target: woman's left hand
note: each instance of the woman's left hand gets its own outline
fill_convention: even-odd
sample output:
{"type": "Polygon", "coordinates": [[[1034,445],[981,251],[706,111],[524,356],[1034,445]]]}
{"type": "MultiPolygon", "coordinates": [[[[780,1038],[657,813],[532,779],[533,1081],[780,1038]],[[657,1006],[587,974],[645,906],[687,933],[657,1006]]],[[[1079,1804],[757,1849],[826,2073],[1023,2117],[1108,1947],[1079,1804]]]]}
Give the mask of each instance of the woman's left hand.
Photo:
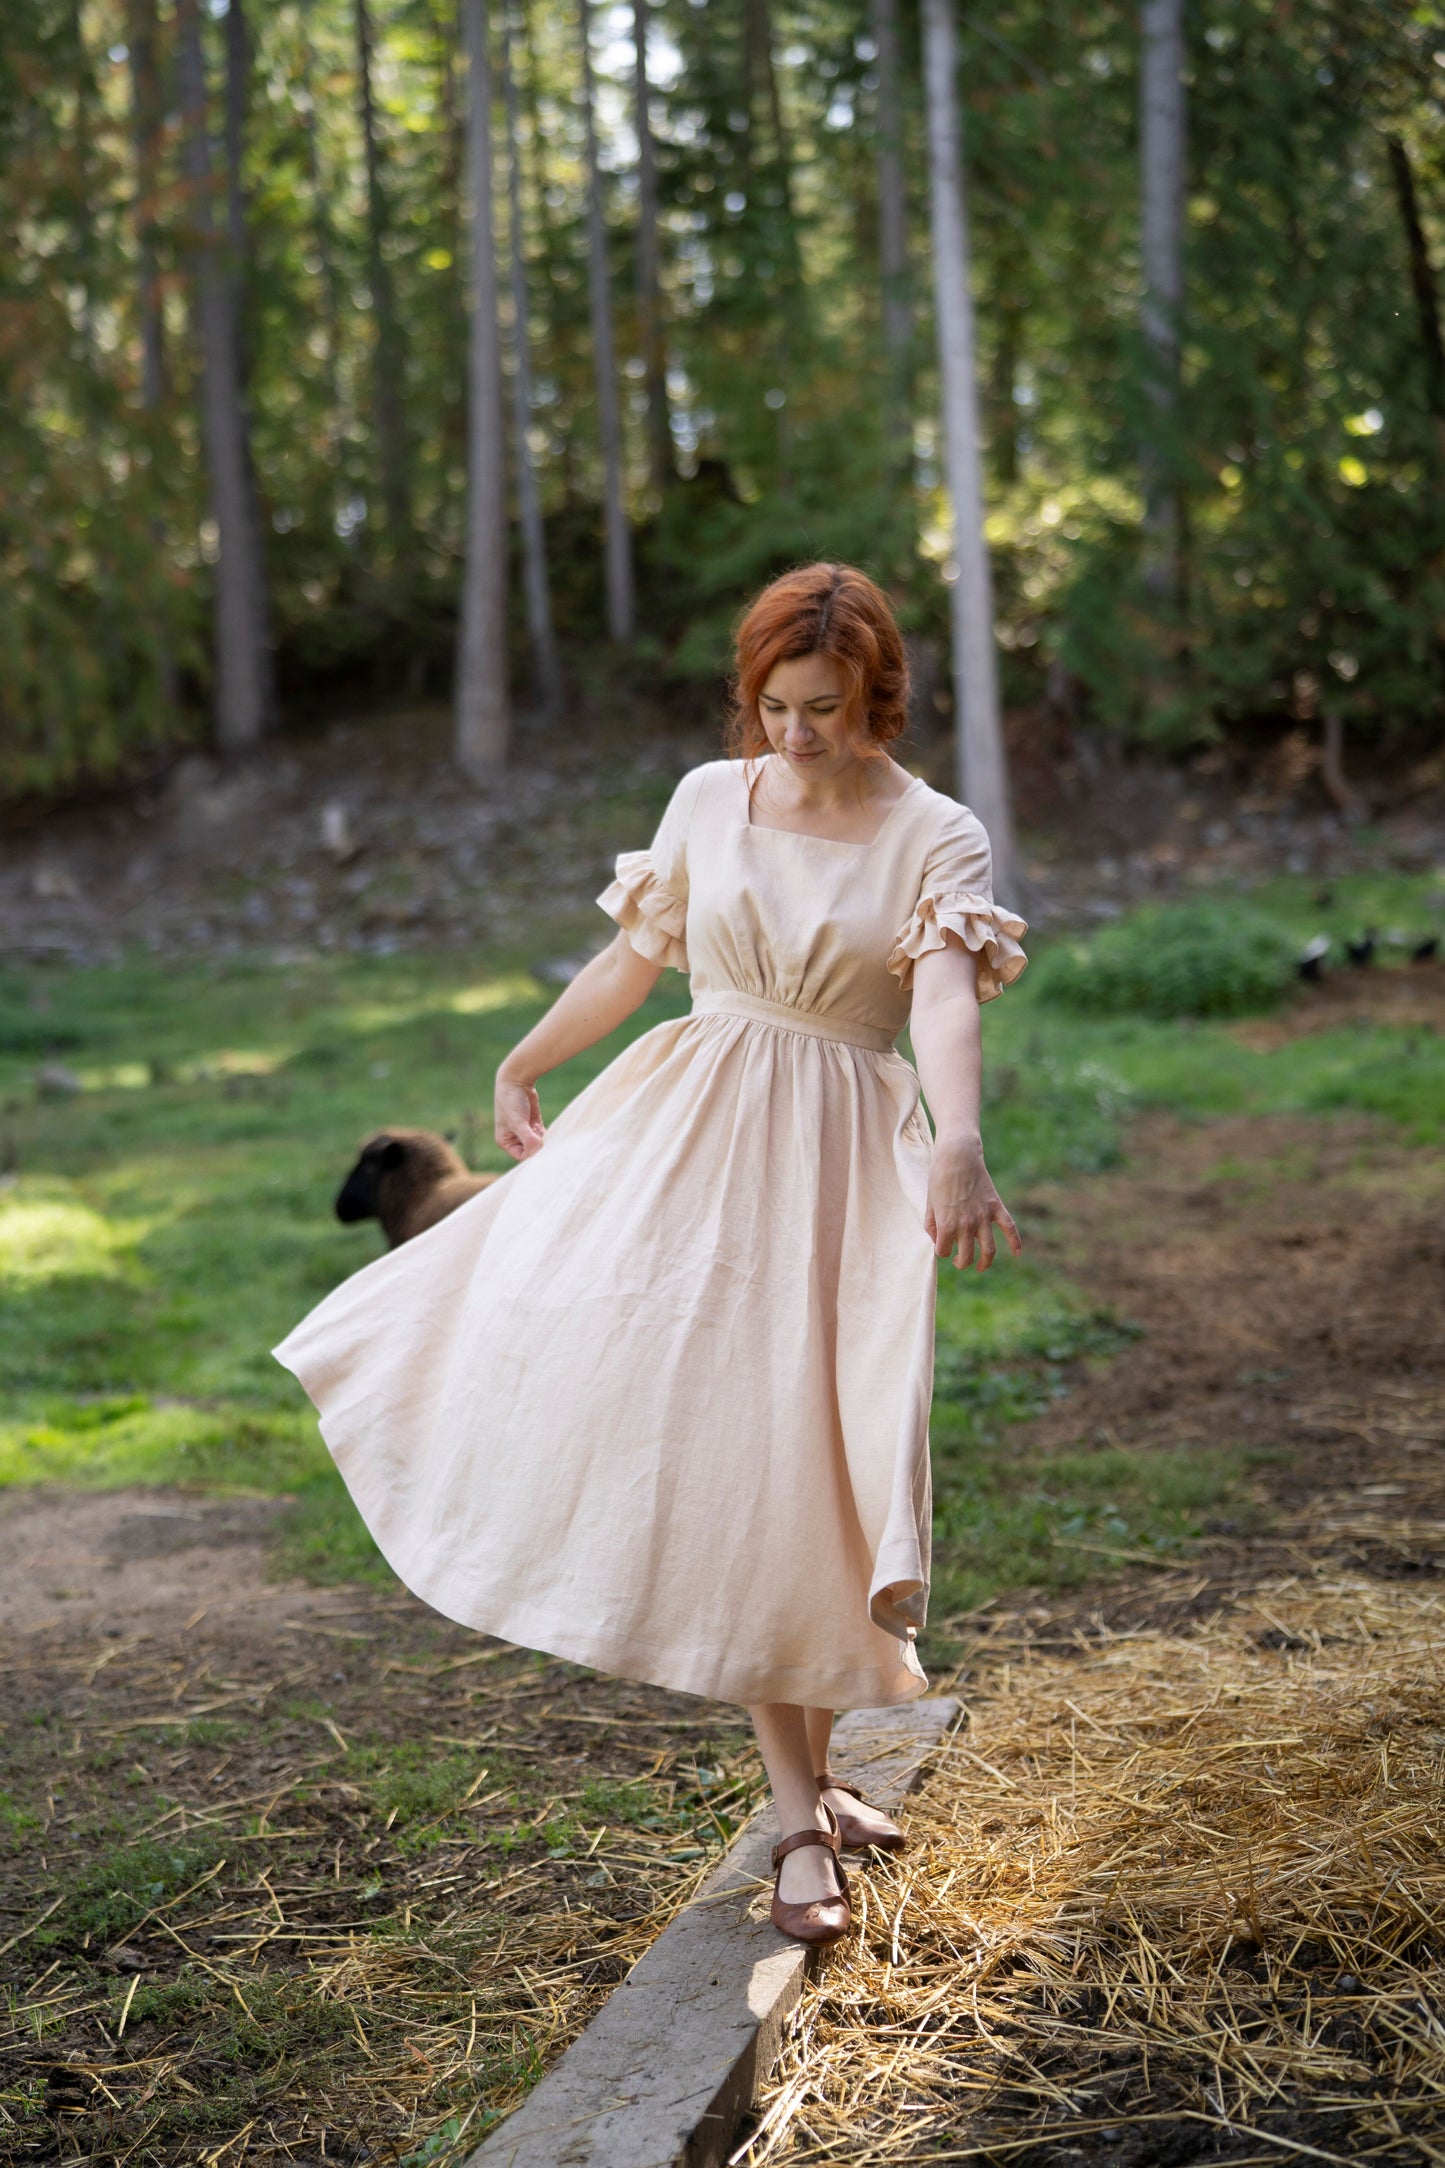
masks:
{"type": "Polygon", "coordinates": [[[924,1223],[938,1257],[951,1259],[959,1270],[975,1262],[979,1271],[987,1271],[996,1256],[995,1225],[1000,1229],[1012,1254],[1021,1255],[1022,1244],[1015,1222],[999,1196],[986,1167],[981,1143],[975,1138],[950,1139],[940,1136],[935,1145],[924,1223]]]}

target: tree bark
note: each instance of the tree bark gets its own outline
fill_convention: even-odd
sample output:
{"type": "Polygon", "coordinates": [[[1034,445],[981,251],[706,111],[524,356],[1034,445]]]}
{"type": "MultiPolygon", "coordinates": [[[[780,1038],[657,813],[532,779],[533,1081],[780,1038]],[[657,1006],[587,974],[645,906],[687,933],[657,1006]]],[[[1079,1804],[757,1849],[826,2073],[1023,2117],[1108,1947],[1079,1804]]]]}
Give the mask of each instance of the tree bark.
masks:
{"type": "Polygon", "coordinates": [[[71,0],[70,25],[75,57],[75,100],[72,148],[76,177],[73,247],[79,293],[78,328],[83,349],[87,389],[93,385],[98,371],[95,321],[96,249],[95,209],[90,184],[90,168],[95,139],[95,108],[97,104],[97,86],[89,55],[80,0],[71,0]]]}
{"type": "MultiPolygon", "coordinates": [[[[166,352],[157,242],[157,202],[159,197],[164,116],[157,57],[158,28],[156,0],[132,0],[128,11],[127,38],[132,96],[132,131],[136,176],[135,208],[137,317],[140,341],[140,401],[149,424],[152,461],[161,454],[155,419],[166,394],[166,352]]],[[[157,688],[165,709],[175,709],[178,699],[177,673],[164,626],[157,630],[155,646],[157,688]]],[[[164,522],[157,516],[149,524],[157,554],[164,559],[166,543],[164,522]]]]}
{"type": "Polygon", "coordinates": [[[605,559],[608,636],[622,645],[631,641],[634,629],[634,598],[631,541],[623,494],[621,419],[617,391],[614,338],[601,179],[595,121],[595,106],[590,37],[590,0],[579,0],[579,15],[586,158],[590,312],[600,439],[604,476],[605,559]]]}
{"type": "Polygon", "coordinates": [[[561,708],[561,673],[552,617],[545,535],[538,480],[529,445],[532,411],[532,378],[529,331],[529,300],[519,152],[518,101],[508,28],[504,13],[501,36],[501,65],[506,128],[511,292],[513,321],[513,367],[514,466],[522,544],[525,605],[539,708],[545,720],[554,720],[561,708]]]}
{"type": "Polygon", "coordinates": [[[1015,394],[1024,312],[1009,284],[1011,274],[1006,262],[1000,269],[1000,285],[992,295],[992,312],[996,323],[991,392],[990,440],[996,477],[1000,483],[1011,485],[1018,477],[1019,436],[1018,415],[1015,394]]]}
{"type": "Polygon", "coordinates": [[[911,386],[912,331],[908,273],[907,194],[904,160],[904,132],[897,0],[873,0],[872,33],[876,48],[877,96],[877,171],[882,322],[886,372],[888,433],[894,462],[909,477],[912,470],[911,386]]]}
{"type": "Polygon", "coordinates": [[[1147,586],[1160,602],[1178,607],[1181,581],[1181,525],[1173,443],[1180,388],[1180,324],[1184,295],[1183,243],[1187,113],[1185,79],[1184,0],[1143,0],[1141,13],[1140,116],[1140,188],[1143,295],[1141,323],[1146,355],[1145,396],[1151,415],[1141,452],[1145,499],[1144,571],[1147,586]]]}
{"type": "Polygon", "coordinates": [[[132,96],[132,127],[136,173],[135,219],[137,263],[137,309],[141,356],[140,389],[142,407],[151,414],[159,407],[165,391],[166,361],[156,230],[164,114],[158,73],[156,0],[131,0],[127,33],[132,96]]]}
{"type": "Polygon", "coordinates": [[[456,75],[463,29],[451,0],[431,0],[431,13],[440,52],[439,88],[442,124],[442,148],[439,164],[440,207],[445,221],[446,246],[452,260],[451,292],[441,337],[442,389],[438,424],[448,467],[465,442],[466,314],[464,284],[463,198],[466,155],[466,123],[456,75]]]}
{"type": "Polygon", "coordinates": [[[954,0],[924,0],[923,17],[936,330],[941,384],[945,474],[953,511],[956,576],[950,588],[956,762],[959,792],[983,822],[992,845],[996,893],[1007,896],[1016,884],[1016,863],[999,693],[990,560],[985,534],[974,313],[971,289],[966,189],[957,85],[958,64],[954,0]]]}
{"type": "Polygon", "coordinates": [[[1421,218],[1411,161],[1404,140],[1393,135],[1386,138],[1391,169],[1404,228],[1425,369],[1426,402],[1445,451],[1445,354],[1436,281],[1421,218]]]}
{"type": "Polygon", "coordinates": [[[236,335],[230,282],[221,258],[215,220],[205,73],[198,0],[177,0],[178,59],[184,138],[184,166],[190,192],[195,290],[201,349],[202,424],[213,509],[220,540],[214,582],[217,737],[223,750],[241,750],[257,744],[271,719],[273,677],[261,570],[260,533],[251,485],[246,416],[236,369],[236,335]]]}
{"type": "Polygon", "coordinates": [[[368,279],[375,330],[373,357],[374,384],[373,404],[380,462],[380,478],[385,521],[394,549],[405,552],[411,535],[411,497],[408,449],[403,395],[404,347],[386,246],[389,224],[376,119],[372,79],[373,35],[368,0],[353,0],[359,101],[367,190],[368,279]]]}
{"type": "Polygon", "coordinates": [[[470,313],[468,351],[468,457],[466,543],[455,698],[455,750],[460,767],[476,781],[494,774],[504,765],[509,748],[511,717],[507,642],[507,588],[508,542],[501,361],[494,235],[491,126],[492,84],[487,0],[461,0],[468,65],[467,104],[467,187],[469,210],[470,313]]]}
{"type": "Polygon", "coordinates": [[[301,93],[300,105],[313,238],[320,269],[321,314],[324,352],[323,363],[329,411],[326,437],[334,455],[341,434],[341,401],[339,377],[341,298],[328,196],[321,165],[312,49],[303,14],[300,32],[301,93]]]}
{"type": "Polygon", "coordinates": [[[1345,818],[1353,822],[1362,819],[1365,809],[1359,796],[1349,781],[1344,768],[1344,733],[1343,720],[1338,708],[1330,702],[1322,707],[1321,777],[1331,799],[1345,818]]]}
{"type": "Polygon", "coordinates": [[[237,337],[237,374],[244,393],[250,378],[248,226],[244,173],[244,161],[250,56],[250,41],[243,0],[228,0],[225,22],[224,132],[226,189],[227,272],[232,286],[232,311],[237,337]]]}
{"type": "Polygon", "coordinates": [[[638,146],[639,203],[636,260],[637,313],[646,402],[649,479],[652,494],[661,499],[673,477],[674,467],[667,391],[660,276],[659,227],[655,149],[651,121],[651,101],[647,47],[649,0],[633,0],[635,79],[634,119],[638,146]]]}

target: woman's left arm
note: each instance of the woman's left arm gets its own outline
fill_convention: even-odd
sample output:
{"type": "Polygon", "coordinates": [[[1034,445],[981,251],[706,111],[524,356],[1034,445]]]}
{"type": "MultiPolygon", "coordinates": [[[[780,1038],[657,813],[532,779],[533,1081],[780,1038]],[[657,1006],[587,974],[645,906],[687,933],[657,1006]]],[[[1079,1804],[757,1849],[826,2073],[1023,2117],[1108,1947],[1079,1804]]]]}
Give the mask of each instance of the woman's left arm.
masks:
{"type": "Polygon", "coordinates": [[[987,1270],[996,1256],[995,1225],[1015,1256],[1021,1254],[1021,1241],[1013,1219],[997,1193],[985,1163],[980,1130],[982,1056],[976,956],[951,934],[944,947],[919,957],[914,967],[911,1036],[919,1073],[934,1126],[935,1143],[925,1225],[938,1257],[950,1257],[959,1269],[977,1261],[977,1270],[987,1270]]]}

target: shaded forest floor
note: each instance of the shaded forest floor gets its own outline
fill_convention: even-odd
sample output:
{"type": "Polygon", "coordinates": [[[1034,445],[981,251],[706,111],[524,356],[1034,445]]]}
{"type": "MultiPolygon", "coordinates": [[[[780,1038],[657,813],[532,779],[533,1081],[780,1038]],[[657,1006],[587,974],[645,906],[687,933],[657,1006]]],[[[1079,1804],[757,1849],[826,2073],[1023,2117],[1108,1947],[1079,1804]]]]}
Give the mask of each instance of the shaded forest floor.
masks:
{"type": "MultiPolygon", "coordinates": [[[[1437,1670],[1445,1636],[1445,1364],[1439,1331],[1444,1175],[1380,1125],[1278,1117],[1181,1123],[1161,1115],[1135,1127],[1127,1165],[1087,1180],[1039,1186],[1030,1206],[1055,1269],[1107,1286],[1140,1335],[1084,1367],[1065,1396],[1009,1432],[1004,1451],[1043,1462],[1060,1444],[1148,1461],[1228,1444],[1234,1475],[1211,1525],[1174,1556],[1108,1556],[1085,1587],[994,1602],[953,1623],[971,1726],[917,1808],[918,1847],[867,1874],[868,1919],[807,2001],[750,2159],[1176,2162],[1297,2156],[1424,2161],[1440,2111],[1438,1967],[1445,1917],[1433,1838],[1442,1791],[1437,1670]]],[[[455,1631],[394,1590],[259,1584],[263,1529],[188,1492],[38,1493],[8,1494],[4,1554],[42,1593],[13,1625],[4,1672],[6,2158],[140,2162],[437,2161],[463,2150],[579,2026],[687,1892],[749,1804],[757,1776],[732,1712],[608,1681],[455,1631]],[[96,1600],[129,1574],[152,1581],[149,1611],[96,1600]],[[216,1564],[210,1589],[181,1570],[203,1544],[216,1564]],[[79,1580],[88,1624],[48,1576],[79,1580]]]]}

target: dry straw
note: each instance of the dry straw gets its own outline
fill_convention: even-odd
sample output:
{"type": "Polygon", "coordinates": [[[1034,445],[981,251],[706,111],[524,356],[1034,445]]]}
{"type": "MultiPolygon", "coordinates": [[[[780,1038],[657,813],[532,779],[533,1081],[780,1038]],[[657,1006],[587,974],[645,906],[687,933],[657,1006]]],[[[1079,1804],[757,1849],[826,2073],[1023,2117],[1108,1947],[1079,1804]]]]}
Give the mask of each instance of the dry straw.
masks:
{"type": "Polygon", "coordinates": [[[737,2164],[824,2162],[862,2168],[918,2161],[1190,2163],[1203,2160],[1445,2162],[1445,2047],[1440,1968],[1445,1939],[1445,1595],[1344,1574],[1336,1567],[1275,1581],[1184,1636],[1150,1628],[1041,1645],[1015,1620],[988,1639],[975,1658],[973,1714],[910,1813],[910,1852],[860,1877],[862,1929],[805,1995],[754,2132],[732,2155],[737,2164]]]}

